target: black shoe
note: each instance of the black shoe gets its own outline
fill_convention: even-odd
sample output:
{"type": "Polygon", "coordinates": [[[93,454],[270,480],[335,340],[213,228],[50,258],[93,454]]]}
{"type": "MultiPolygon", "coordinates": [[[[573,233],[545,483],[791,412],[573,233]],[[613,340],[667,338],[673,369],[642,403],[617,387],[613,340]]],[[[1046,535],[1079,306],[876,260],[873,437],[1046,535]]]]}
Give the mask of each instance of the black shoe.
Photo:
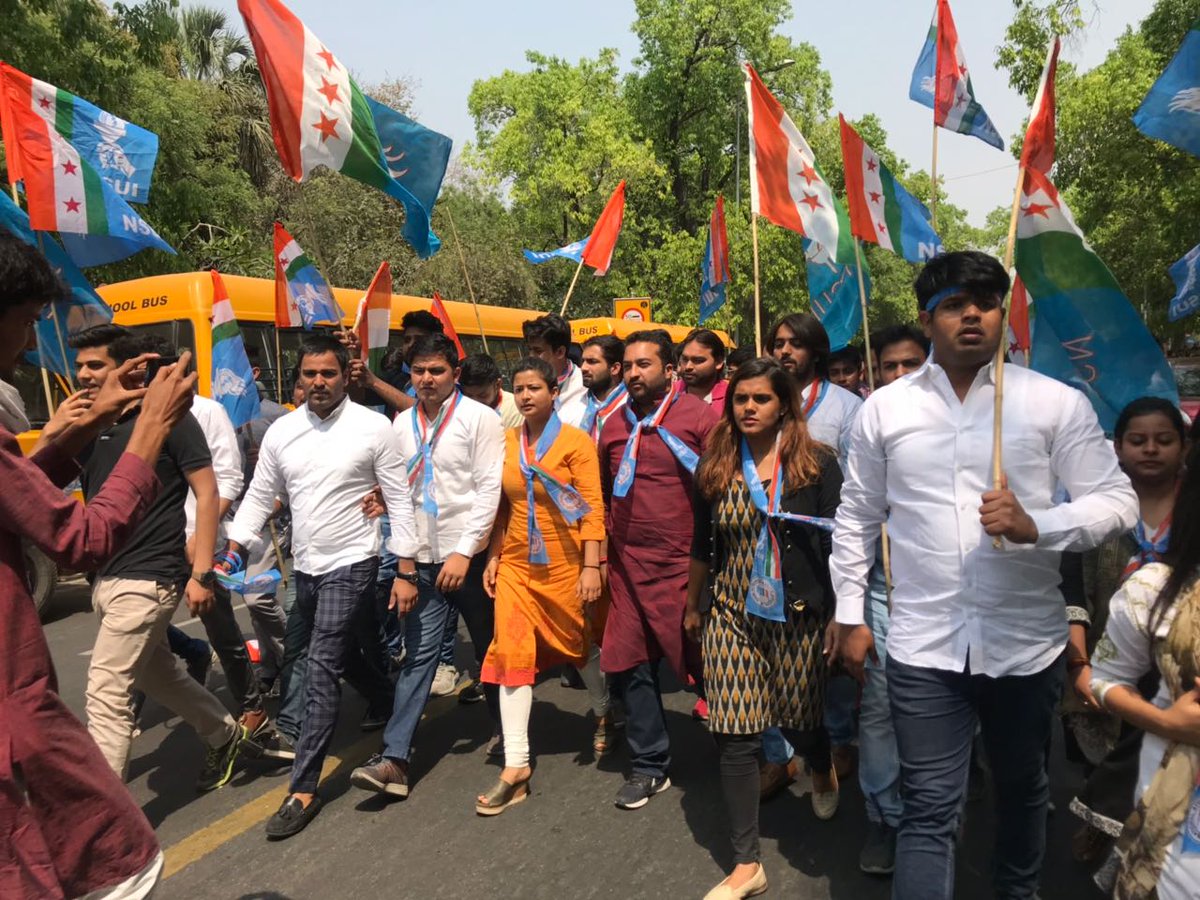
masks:
{"type": "Polygon", "coordinates": [[[585,687],[581,677],[576,669],[572,666],[565,666],[560,675],[560,684],[563,688],[572,689],[584,689],[585,687]]]}
{"type": "Polygon", "coordinates": [[[862,872],[873,875],[891,875],[895,869],[896,830],[884,823],[868,822],[867,836],[859,858],[859,867],[862,872]]]}
{"type": "Polygon", "coordinates": [[[389,654],[389,669],[392,674],[399,672],[402,668],[407,655],[406,650],[403,646],[396,652],[389,654]]]}
{"type": "Polygon", "coordinates": [[[668,789],[672,785],[668,776],[656,777],[644,774],[636,773],[628,778],[616,797],[615,804],[618,808],[629,810],[637,809],[645,805],[652,796],[668,789]]]}
{"type": "Polygon", "coordinates": [[[273,699],[278,700],[281,695],[281,680],[278,676],[270,679],[258,679],[258,689],[260,696],[264,699],[273,699]]]}
{"type": "Polygon", "coordinates": [[[294,741],[281,732],[277,730],[255,742],[255,746],[260,750],[260,755],[264,758],[280,761],[291,762],[295,760],[296,752],[294,741]]]}
{"type": "Polygon", "coordinates": [[[232,778],[235,763],[244,739],[244,731],[241,726],[237,726],[233,737],[221,747],[208,749],[204,766],[198,779],[197,789],[202,792],[214,790],[223,786],[232,778]]]}
{"type": "Polygon", "coordinates": [[[473,704],[484,700],[485,698],[483,687],[479,679],[475,679],[461,690],[458,696],[458,702],[461,704],[473,704]]]}
{"type": "Polygon", "coordinates": [[[320,811],[322,804],[320,795],[315,795],[306,808],[296,796],[290,796],[284,800],[279,809],[266,824],[265,831],[268,839],[278,840],[288,838],[302,831],[320,811]]]}
{"type": "Polygon", "coordinates": [[[186,668],[187,674],[203,687],[207,686],[207,681],[215,659],[215,653],[210,648],[207,654],[186,661],[186,668]]]}

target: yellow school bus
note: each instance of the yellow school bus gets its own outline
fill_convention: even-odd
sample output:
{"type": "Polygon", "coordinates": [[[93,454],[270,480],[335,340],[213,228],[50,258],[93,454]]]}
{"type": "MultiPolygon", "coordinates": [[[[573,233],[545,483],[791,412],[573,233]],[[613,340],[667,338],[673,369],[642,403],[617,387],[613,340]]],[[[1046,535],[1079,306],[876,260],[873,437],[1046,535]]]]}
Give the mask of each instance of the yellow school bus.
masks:
{"type": "MultiPolygon", "coordinates": [[[[113,310],[115,323],[159,334],[176,348],[193,350],[201,394],[211,393],[211,334],[212,280],[208,271],[148,277],[99,287],[98,292],[113,310]]],[[[274,318],[275,280],[225,275],[224,282],[248,351],[262,370],[261,381],[272,396],[281,383],[285,402],[292,388],[288,375],[297,362],[298,348],[306,333],[303,329],[278,329],[281,370],[277,372],[274,318]]],[[[541,311],[484,305],[475,308],[468,302],[445,301],[446,310],[468,354],[484,351],[480,323],[487,339],[487,350],[506,375],[524,354],[522,323],[545,314],[541,311]]],[[[616,318],[588,318],[571,321],[573,341],[581,343],[596,335],[613,334],[623,339],[639,328],[663,328],[678,342],[689,332],[689,327],[655,323],[649,325],[616,318]]],[[[39,425],[47,419],[47,406],[39,372],[24,365],[17,378],[31,421],[39,425]]],[[[402,315],[415,310],[430,310],[430,299],[406,295],[392,295],[392,347],[399,344],[402,315]]],[[[334,295],[346,317],[342,324],[351,326],[362,291],[335,287],[334,295]]],[[[37,431],[20,436],[26,450],[36,439],[37,431]]],[[[53,385],[57,401],[64,395],[60,384],[53,385]]],[[[727,345],[733,346],[726,333],[717,332],[727,345]]]]}

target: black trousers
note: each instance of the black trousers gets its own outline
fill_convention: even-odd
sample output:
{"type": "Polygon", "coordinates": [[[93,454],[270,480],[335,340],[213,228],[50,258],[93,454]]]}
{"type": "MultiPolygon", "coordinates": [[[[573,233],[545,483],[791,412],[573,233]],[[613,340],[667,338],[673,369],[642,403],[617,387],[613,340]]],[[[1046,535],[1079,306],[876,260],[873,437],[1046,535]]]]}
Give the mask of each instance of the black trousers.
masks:
{"type": "Polygon", "coordinates": [[[250,661],[244,637],[233,610],[231,593],[218,583],[214,587],[215,602],[211,609],[200,616],[210,642],[219,659],[231,693],[240,713],[262,710],[263,706],[256,675],[250,661]]]}

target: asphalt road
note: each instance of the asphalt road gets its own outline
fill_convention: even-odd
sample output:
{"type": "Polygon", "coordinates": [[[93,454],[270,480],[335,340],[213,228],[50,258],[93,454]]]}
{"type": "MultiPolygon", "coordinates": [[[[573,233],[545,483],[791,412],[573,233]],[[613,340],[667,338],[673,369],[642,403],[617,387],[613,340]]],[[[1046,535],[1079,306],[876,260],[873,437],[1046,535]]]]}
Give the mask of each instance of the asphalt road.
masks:
{"type": "MultiPolygon", "coordinates": [[[[203,758],[200,742],[182,721],[148,701],[133,752],[129,787],[154,825],[166,854],[166,874],[156,898],[488,898],[701,898],[731,864],[714,743],[704,728],[689,717],[693,696],[680,690],[666,696],[673,754],[672,787],[637,812],[620,811],[612,803],[627,762],[623,747],[599,762],[591,754],[586,692],[563,689],[556,678],[537,686],[530,730],[536,765],[531,800],[492,819],[474,814],[474,796],[492,784],[499,768],[487,762],[484,747],[491,732],[484,704],[461,706],[451,697],[431,701],[416,741],[413,794],[404,802],[387,802],[349,786],[349,770],[377,748],[379,736],[358,731],[364,702],[348,690],[322,791],[327,806],[305,832],[283,843],[268,843],[262,828],[286,793],[286,774],[249,763],[220,791],[200,796],[193,786],[203,758]]],[[[799,785],[761,808],[762,859],[774,897],[880,900],[889,896],[890,880],[863,875],[856,867],[866,820],[857,783],[843,784],[840,810],[831,822],[818,821],[799,785]]],[[[87,664],[95,629],[85,584],[60,585],[46,628],[65,700],[82,718],[87,664]]],[[[1051,816],[1041,895],[1044,899],[1100,897],[1069,853],[1069,839],[1078,822],[1065,810],[1080,777],[1055,748],[1053,769],[1056,812],[1051,816]]],[[[986,798],[969,805],[965,844],[958,857],[957,897],[990,898],[991,810],[986,798]]],[[[204,631],[184,610],[175,620],[193,635],[204,631]]],[[[211,684],[228,703],[219,672],[211,684]]],[[[243,608],[238,614],[249,636],[249,622],[243,608]]],[[[459,652],[468,657],[464,633],[459,652]]]]}

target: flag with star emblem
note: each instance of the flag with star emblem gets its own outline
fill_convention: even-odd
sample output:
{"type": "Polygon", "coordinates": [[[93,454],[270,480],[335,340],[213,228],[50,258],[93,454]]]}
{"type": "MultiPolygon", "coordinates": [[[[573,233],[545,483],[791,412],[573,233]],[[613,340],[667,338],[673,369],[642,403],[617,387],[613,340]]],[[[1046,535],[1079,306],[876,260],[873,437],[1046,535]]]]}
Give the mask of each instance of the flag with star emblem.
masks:
{"type": "Polygon", "coordinates": [[[983,108],[976,100],[968,69],[948,0],[939,0],[934,17],[910,82],[910,98],[934,110],[934,124],[955,132],[972,135],[999,149],[1005,148],[1003,140],[983,108]]]}
{"type": "Polygon", "coordinates": [[[126,202],[58,128],[59,116],[57,90],[51,85],[23,76],[14,69],[5,69],[1,84],[4,112],[1,118],[5,148],[15,148],[25,189],[29,218],[35,231],[59,231],[74,262],[81,266],[98,265],[122,259],[147,247],[175,252],[126,202]]]}
{"type": "Polygon", "coordinates": [[[1033,305],[1032,368],[1075,387],[1087,394],[1106,432],[1111,432],[1120,411],[1131,401],[1143,396],[1160,396],[1178,404],[1175,379],[1159,345],[1110,272],[1088,244],[1052,182],[1033,167],[1025,172],[1017,226],[1016,269],[1033,305]]]}
{"type": "Polygon", "coordinates": [[[239,0],[238,5],[254,48],[267,96],[273,137],[283,168],[296,182],[304,181],[315,168],[322,165],[386,193],[405,207],[406,219],[402,234],[421,258],[428,258],[440,248],[440,241],[429,228],[433,200],[428,198],[429,208],[402,182],[407,173],[391,168],[398,163],[395,142],[381,139],[377,117],[386,107],[376,103],[374,108],[336,56],[279,0],[239,0]]]}
{"type": "Polygon", "coordinates": [[[68,289],[64,296],[50,304],[37,323],[38,349],[28,353],[26,358],[32,364],[67,377],[73,377],[75,370],[75,351],[66,343],[69,336],[92,326],[112,322],[112,311],[51,235],[35,233],[25,212],[11,200],[7,193],[0,193],[0,230],[9,232],[25,243],[38,248],[50,263],[53,269],[68,289]]]}
{"type": "Polygon", "coordinates": [[[1024,367],[1028,367],[1031,344],[1031,336],[1028,294],[1019,276],[1013,279],[1008,316],[1008,360],[1024,367]]]}
{"type": "Polygon", "coordinates": [[[315,322],[325,321],[340,323],[343,316],[328,284],[315,265],[295,240],[280,223],[276,222],[274,228],[274,246],[276,281],[275,323],[278,328],[302,327],[310,331],[315,322]]]}
{"type": "Polygon", "coordinates": [[[358,307],[354,329],[359,339],[361,358],[375,374],[381,373],[383,357],[387,354],[390,326],[392,287],[392,278],[389,263],[385,260],[381,264],[358,307]]]}
{"type": "MultiPolygon", "coordinates": [[[[129,202],[143,204],[148,202],[150,186],[159,146],[158,135],[109,113],[81,98],[32,77],[4,63],[0,63],[0,77],[26,86],[57,131],[80,152],[114,190],[129,202]]],[[[7,160],[10,182],[22,180],[19,154],[10,148],[7,160]]],[[[0,115],[4,115],[3,103],[0,99],[0,115]]]]}
{"type": "Polygon", "coordinates": [[[853,258],[853,239],[845,210],[835,197],[816,163],[813,152],[780,103],[767,88],[753,67],[744,63],[748,100],[750,179],[752,213],[762,216],[772,223],[810,238],[825,247],[836,261],[847,262],[853,258]]]}
{"type": "Polygon", "coordinates": [[[942,253],[942,242],[929,222],[927,209],[895,179],[879,157],[862,139],[849,123],[839,114],[848,211],[853,234],[865,241],[877,244],[915,263],[926,261],[942,253]]]}

